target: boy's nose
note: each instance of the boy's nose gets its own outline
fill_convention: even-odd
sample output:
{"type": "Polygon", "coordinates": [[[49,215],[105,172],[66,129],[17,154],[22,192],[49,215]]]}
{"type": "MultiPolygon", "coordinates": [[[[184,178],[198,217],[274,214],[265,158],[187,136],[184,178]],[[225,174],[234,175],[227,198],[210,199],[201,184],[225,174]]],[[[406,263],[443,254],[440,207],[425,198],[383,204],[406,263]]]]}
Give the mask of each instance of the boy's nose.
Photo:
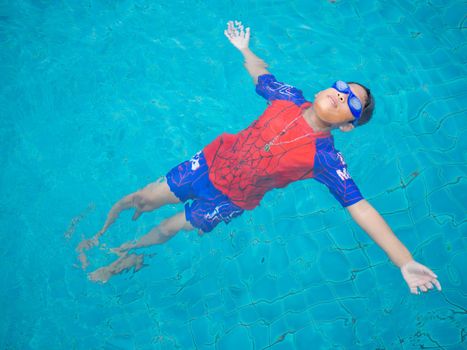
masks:
{"type": "Polygon", "coordinates": [[[341,103],[344,103],[347,97],[347,95],[346,94],[338,93],[338,98],[341,103]]]}

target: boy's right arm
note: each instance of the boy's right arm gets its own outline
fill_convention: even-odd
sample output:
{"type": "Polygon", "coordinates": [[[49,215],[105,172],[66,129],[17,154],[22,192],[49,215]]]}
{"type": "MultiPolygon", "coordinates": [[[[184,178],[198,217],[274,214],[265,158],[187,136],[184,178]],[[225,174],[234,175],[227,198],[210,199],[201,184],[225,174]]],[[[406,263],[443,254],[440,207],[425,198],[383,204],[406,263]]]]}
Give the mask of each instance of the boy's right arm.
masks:
{"type": "Polygon", "coordinates": [[[378,212],[365,199],[346,207],[354,220],[388,255],[391,260],[399,267],[404,278],[410,289],[411,293],[420,295],[420,291],[425,292],[435,287],[441,292],[441,286],[435,273],[425,266],[415,261],[410,253],[403,243],[399,240],[386,222],[378,212]]]}
{"type": "Polygon", "coordinates": [[[270,73],[267,69],[267,64],[261,59],[254,54],[249,48],[250,28],[246,28],[245,31],[241,22],[237,21],[229,21],[228,26],[224,33],[229,40],[243,55],[245,61],[244,65],[247,70],[253,79],[256,86],[259,76],[270,73]]]}

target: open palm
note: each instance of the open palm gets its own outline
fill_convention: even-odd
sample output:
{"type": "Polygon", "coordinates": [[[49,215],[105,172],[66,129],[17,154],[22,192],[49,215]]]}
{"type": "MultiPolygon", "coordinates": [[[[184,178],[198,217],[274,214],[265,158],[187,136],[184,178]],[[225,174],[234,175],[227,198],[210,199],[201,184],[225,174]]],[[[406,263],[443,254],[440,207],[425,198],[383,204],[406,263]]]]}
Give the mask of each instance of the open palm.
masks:
{"type": "Polygon", "coordinates": [[[229,20],[227,29],[224,32],[225,35],[229,40],[237,49],[242,50],[248,48],[249,44],[250,34],[250,27],[245,30],[241,22],[237,21],[234,22],[229,20]]]}
{"type": "Polygon", "coordinates": [[[433,273],[430,269],[423,265],[415,261],[410,261],[401,267],[401,272],[410,289],[411,293],[416,294],[420,294],[420,291],[425,292],[429,290],[434,288],[435,285],[438,290],[441,290],[441,285],[437,279],[437,275],[433,273]]]}

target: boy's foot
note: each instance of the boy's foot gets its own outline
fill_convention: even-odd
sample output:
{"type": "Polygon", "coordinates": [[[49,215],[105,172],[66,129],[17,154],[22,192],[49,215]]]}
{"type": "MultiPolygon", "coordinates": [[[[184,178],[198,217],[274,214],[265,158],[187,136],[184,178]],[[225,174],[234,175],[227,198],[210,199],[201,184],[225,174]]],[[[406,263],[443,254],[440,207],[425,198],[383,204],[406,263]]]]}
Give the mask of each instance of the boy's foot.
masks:
{"type": "Polygon", "coordinates": [[[144,257],[142,254],[132,254],[130,255],[124,255],[119,258],[114,262],[108,266],[102,267],[87,275],[91,281],[105,283],[114,275],[120,274],[121,272],[129,270],[133,267],[135,272],[139,271],[143,267],[144,257]]]}

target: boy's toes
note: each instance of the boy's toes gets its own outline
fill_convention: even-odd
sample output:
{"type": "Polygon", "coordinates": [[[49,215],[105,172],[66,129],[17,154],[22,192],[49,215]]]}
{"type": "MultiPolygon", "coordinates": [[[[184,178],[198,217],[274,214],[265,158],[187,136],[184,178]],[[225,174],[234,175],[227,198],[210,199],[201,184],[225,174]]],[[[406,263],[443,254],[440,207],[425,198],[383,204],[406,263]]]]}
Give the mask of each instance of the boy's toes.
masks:
{"type": "Polygon", "coordinates": [[[109,280],[110,276],[108,272],[105,268],[101,268],[89,274],[88,275],[89,280],[93,281],[94,282],[98,282],[105,283],[109,280]]]}
{"type": "Polygon", "coordinates": [[[135,210],[135,212],[132,218],[133,221],[137,220],[141,215],[143,213],[139,210],[135,210]]]}

